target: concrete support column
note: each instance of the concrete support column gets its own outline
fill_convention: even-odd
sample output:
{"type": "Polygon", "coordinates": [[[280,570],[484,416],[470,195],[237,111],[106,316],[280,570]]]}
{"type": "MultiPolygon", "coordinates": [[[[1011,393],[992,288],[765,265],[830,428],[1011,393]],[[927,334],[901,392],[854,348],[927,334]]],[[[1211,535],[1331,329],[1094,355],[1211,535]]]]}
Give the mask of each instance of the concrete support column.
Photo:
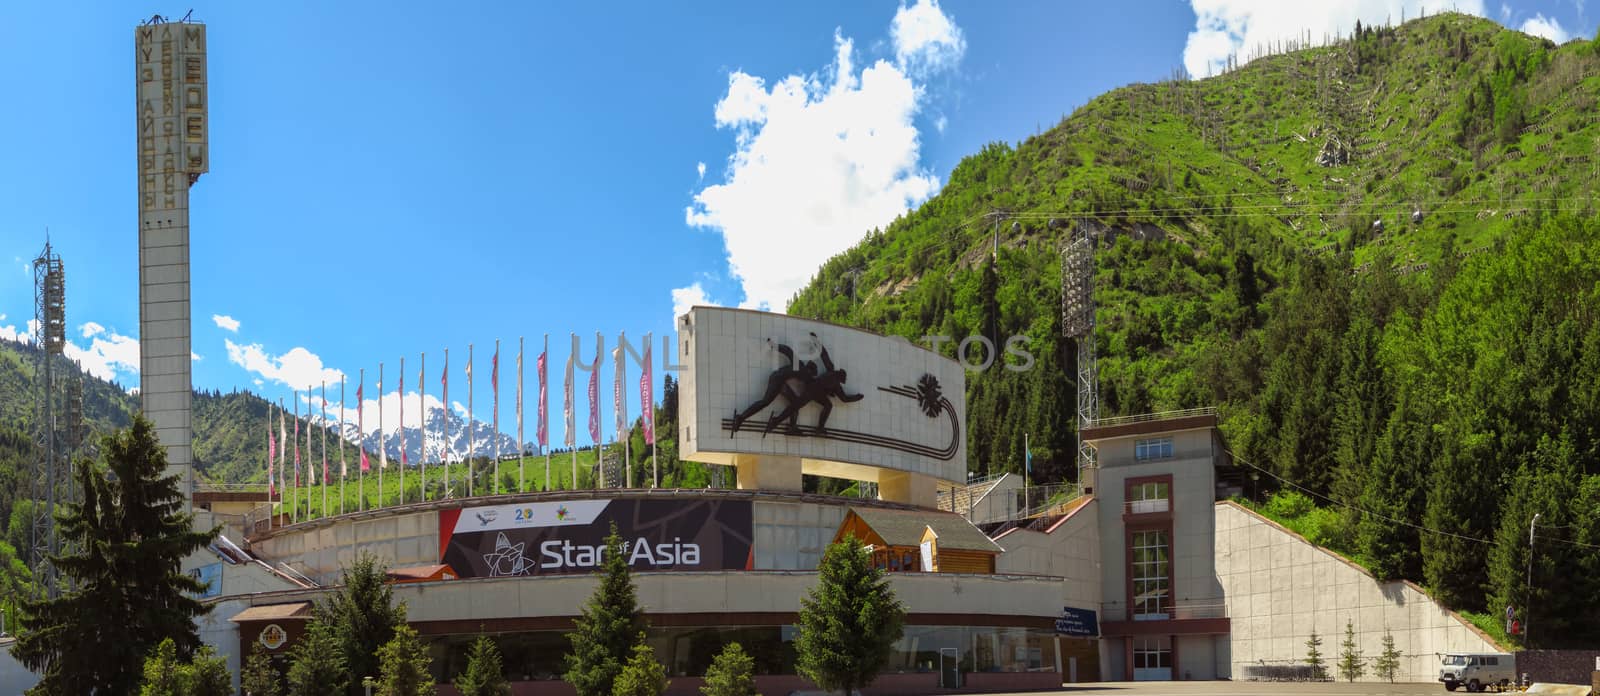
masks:
{"type": "Polygon", "coordinates": [[[935,508],[937,504],[936,482],[934,478],[922,474],[882,470],[879,476],[879,500],[904,503],[927,508],[935,508]]]}
{"type": "Polygon", "coordinates": [[[734,456],[734,463],[737,473],[737,485],[740,490],[802,491],[801,461],[798,457],[771,456],[765,455],[741,455],[734,456]]]}

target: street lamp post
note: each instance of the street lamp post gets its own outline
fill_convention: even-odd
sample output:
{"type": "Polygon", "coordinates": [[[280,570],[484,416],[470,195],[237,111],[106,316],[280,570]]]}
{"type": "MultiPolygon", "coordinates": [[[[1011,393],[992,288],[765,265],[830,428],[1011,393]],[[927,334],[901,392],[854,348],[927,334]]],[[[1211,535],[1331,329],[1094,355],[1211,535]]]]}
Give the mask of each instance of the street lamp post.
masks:
{"type": "Polygon", "coordinates": [[[1532,584],[1532,565],[1535,542],[1535,527],[1541,513],[1535,513],[1530,520],[1529,533],[1529,554],[1527,564],[1527,596],[1523,625],[1524,645],[1531,647],[1531,635],[1532,595],[1533,591],[1532,584]]]}

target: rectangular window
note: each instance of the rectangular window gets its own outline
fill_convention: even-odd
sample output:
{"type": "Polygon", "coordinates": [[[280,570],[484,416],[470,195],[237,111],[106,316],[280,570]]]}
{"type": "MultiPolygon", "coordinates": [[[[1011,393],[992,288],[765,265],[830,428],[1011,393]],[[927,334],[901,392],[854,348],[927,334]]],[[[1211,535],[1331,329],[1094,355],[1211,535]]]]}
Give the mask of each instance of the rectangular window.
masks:
{"type": "Polygon", "coordinates": [[[1170,618],[1170,549],[1167,532],[1163,530],[1134,531],[1131,552],[1131,573],[1133,589],[1132,606],[1134,620],[1160,620],[1170,618]]]}
{"type": "Polygon", "coordinates": [[[1129,512],[1138,514],[1143,513],[1165,512],[1169,510],[1170,484],[1164,480],[1132,484],[1129,490],[1129,512]]]}
{"type": "Polygon", "coordinates": [[[1171,650],[1168,640],[1163,638],[1141,638],[1135,640],[1134,651],[1134,666],[1136,670],[1170,669],[1172,665],[1171,650]]]}
{"type": "Polygon", "coordinates": [[[1136,460],[1140,461],[1164,459],[1168,459],[1173,457],[1172,437],[1165,438],[1145,439],[1136,441],[1136,460]]]}

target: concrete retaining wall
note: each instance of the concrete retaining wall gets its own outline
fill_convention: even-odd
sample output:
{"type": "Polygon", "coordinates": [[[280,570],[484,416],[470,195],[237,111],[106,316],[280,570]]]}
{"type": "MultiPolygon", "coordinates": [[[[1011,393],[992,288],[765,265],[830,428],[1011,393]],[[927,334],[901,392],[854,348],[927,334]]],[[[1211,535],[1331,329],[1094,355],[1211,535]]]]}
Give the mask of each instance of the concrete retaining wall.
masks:
{"type": "Polygon", "coordinates": [[[1452,651],[1503,652],[1484,635],[1409,582],[1379,582],[1361,568],[1237,504],[1227,501],[1216,503],[1216,568],[1232,623],[1231,655],[1227,658],[1234,678],[1242,678],[1244,664],[1282,664],[1304,660],[1308,635],[1314,631],[1322,638],[1321,651],[1331,674],[1338,656],[1348,620],[1353,623],[1358,646],[1368,661],[1365,680],[1377,680],[1370,663],[1381,652],[1384,634],[1391,633],[1402,656],[1397,681],[1436,681],[1439,664],[1437,654],[1452,651]]]}

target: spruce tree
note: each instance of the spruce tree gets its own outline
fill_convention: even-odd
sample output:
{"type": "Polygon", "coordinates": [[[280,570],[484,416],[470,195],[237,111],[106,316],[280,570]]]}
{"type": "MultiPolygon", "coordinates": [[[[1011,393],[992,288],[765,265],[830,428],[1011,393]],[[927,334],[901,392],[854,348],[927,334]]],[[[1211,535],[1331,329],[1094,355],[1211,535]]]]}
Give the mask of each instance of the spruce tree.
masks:
{"type": "Polygon", "coordinates": [[[1421,524],[1423,505],[1423,482],[1428,461],[1426,455],[1438,440],[1413,405],[1413,398],[1404,395],[1399,401],[1378,443],[1376,456],[1366,472],[1358,507],[1372,514],[1363,514],[1357,527],[1357,543],[1361,551],[1372,563],[1371,569],[1380,581],[1421,577],[1420,537],[1415,524],[1421,524]]]}
{"type": "Polygon", "coordinates": [[[576,689],[578,696],[610,696],[614,682],[628,660],[646,628],[627,561],[625,547],[614,523],[607,537],[599,585],[575,621],[574,629],[567,636],[573,648],[564,656],[567,668],[564,679],[576,689]]]}
{"type": "Polygon", "coordinates": [[[172,639],[164,639],[146,660],[143,669],[143,680],[138,696],[186,696],[187,690],[183,681],[183,676],[180,672],[180,663],[176,655],[176,648],[172,639]]]}
{"type": "Polygon", "coordinates": [[[752,675],[754,668],[753,658],[736,641],[727,644],[715,658],[705,676],[705,683],[700,690],[704,696],[759,696],[752,675]]]}
{"type": "Polygon", "coordinates": [[[432,659],[418,638],[417,632],[408,625],[403,624],[396,629],[394,637],[379,650],[380,674],[377,695],[382,696],[434,696],[437,691],[431,673],[432,659]]]}
{"type": "Polygon", "coordinates": [[[308,623],[306,635],[291,651],[291,664],[287,677],[288,687],[287,696],[338,696],[346,692],[353,682],[359,689],[360,677],[353,678],[346,664],[346,658],[336,634],[336,628],[320,615],[308,623]]]}
{"type": "Polygon", "coordinates": [[[511,687],[504,677],[501,655],[494,641],[486,635],[480,635],[469,651],[468,660],[465,670],[455,680],[454,685],[462,696],[510,696],[511,687]]]}
{"type": "Polygon", "coordinates": [[[245,662],[241,675],[241,686],[244,696],[282,696],[280,677],[266,653],[256,649],[245,662]]]}
{"type": "Polygon", "coordinates": [[[204,587],[180,570],[181,561],[216,537],[221,528],[195,531],[192,514],[184,512],[178,476],[165,476],[166,455],[149,420],[137,414],[130,427],[102,438],[100,463],[80,460],[75,473],[83,501],[64,503],[65,513],[58,513],[58,530],[68,551],[52,559],[54,566],[72,583],[58,598],[25,602],[21,631],[12,653],[24,666],[42,677],[30,694],[74,696],[98,693],[133,694],[138,688],[146,656],[164,640],[172,639],[177,660],[189,657],[200,644],[194,621],[210,609],[195,597],[204,587]]]}
{"type": "Polygon", "coordinates": [[[905,608],[896,598],[888,580],[871,563],[859,540],[850,535],[826,549],[820,565],[818,582],[802,600],[795,646],[799,673],[826,690],[848,694],[871,683],[888,662],[893,645],[902,637],[905,608]]]}
{"type": "Polygon", "coordinates": [[[641,634],[638,642],[633,648],[633,654],[615,680],[613,696],[661,696],[669,684],[664,669],[641,634]]]}
{"type": "Polygon", "coordinates": [[[1338,665],[1339,673],[1349,682],[1363,675],[1365,670],[1365,662],[1358,646],[1353,628],[1353,624],[1348,618],[1345,637],[1341,645],[1341,651],[1338,665]]]}
{"type": "Polygon", "coordinates": [[[1319,680],[1323,679],[1325,675],[1324,665],[1320,648],[1323,640],[1313,631],[1306,642],[1307,651],[1304,662],[1312,668],[1313,678],[1319,680]]]}
{"type": "Polygon", "coordinates": [[[388,584],[383,565],[373,554],[362,552],[350,567],[343,569],[341,586],[318,607],[319,618],[325,622],[339,647],[351,681],[346,688],[348,695],[355,696],[362,694],[360,680],[364,677],[377,677],[379,672],[378,654],[380,649],[394,638],[396,630],[405,623],[406,606],[394,603],[392,589],[388,584]]]}
{"type": "Polygon", "coordinates": [[[1376,659],[1374,665],[1374,671],[1377,676],[1393,684],[1399,668],[1401,653],[1396,647],[1392,633],[1386,631],[1383,641],[1383,650],[1376,659]]]}

